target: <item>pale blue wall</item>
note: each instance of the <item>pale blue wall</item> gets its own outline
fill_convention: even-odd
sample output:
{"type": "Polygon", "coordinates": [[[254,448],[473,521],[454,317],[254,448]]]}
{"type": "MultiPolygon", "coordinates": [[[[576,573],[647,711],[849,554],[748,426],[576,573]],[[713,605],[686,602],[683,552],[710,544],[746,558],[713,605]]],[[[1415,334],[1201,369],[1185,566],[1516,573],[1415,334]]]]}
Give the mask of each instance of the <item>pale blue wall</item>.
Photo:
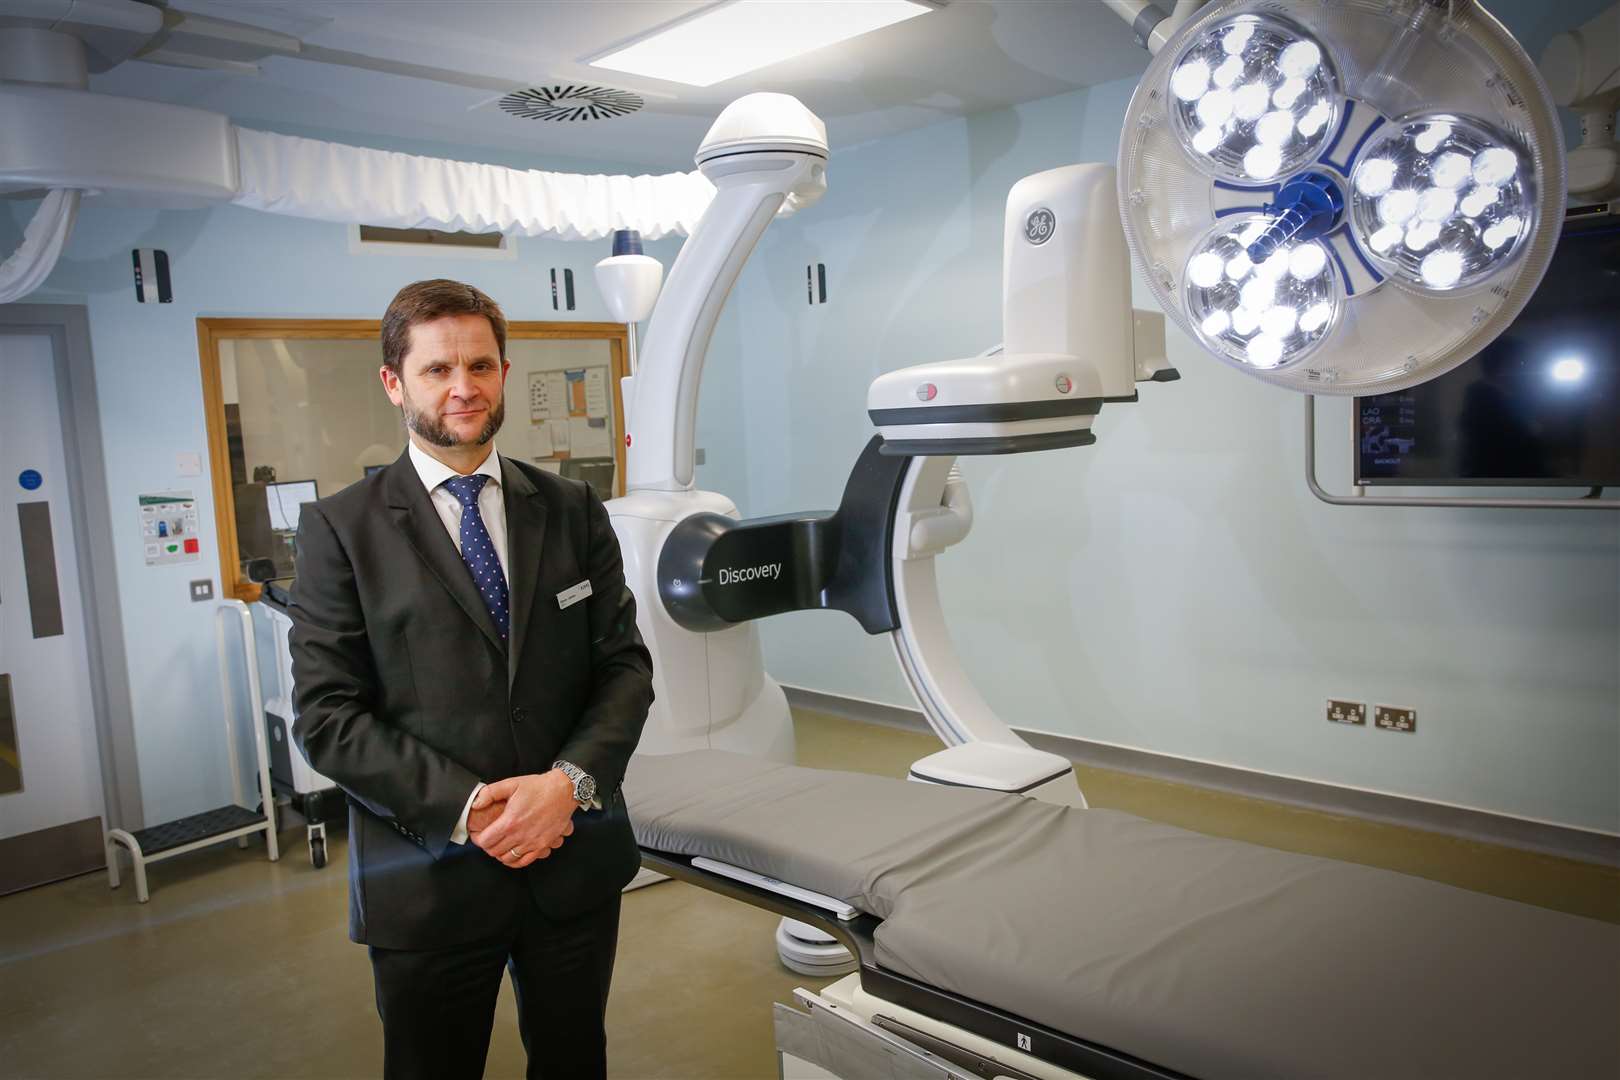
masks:
{"type": "MultiPolygon", "coordinates": [[[[207,454],[195,321],[199,317],[379,318],[399,286],[424,277],[446,276],[469,281],[494,296],[513,320],[608,320],[594,285],[592,265],[608,252],[607,245],[518,239],[516,260],[351,255],[346,227],[229,207],[167,212],[90,208],[81,213],[68,249],[51,278],[29,302],[84,304],[88,310],[103,434],[145,820],[154,824],[229,801],[211,606],[188,601],[188,580],[219,575],[210,477],[177,477],[175,455],[186,451],[207,454]],[[194,565],[146,567],[135,513],[138,492],[189,488],[197,494],[204,531],[202,560],[194,565]],[[168,251],[175,303],[143,305],[134,300],[130,250],[139,247],[168,251]],[[574,268],[577,310],[552,312],[548,269],[553,266],[574,268]]],[[[535,159],[509,153],[376,140],[340,133],[333,138],[385,148],[525,167],[594,172],[648,171],[610,163],[535,159]]],[[[13,250],[34,203],[0,208],[0,252],[13,250]]],[[[647,247],[668,266],[680,241],[669,239],[647,247]]]]}
{"type": "MultiPolygon", "coordinates": [[[[938,562],[946,608],[964,663],[993,707],[1016,726],[1603,830],[1620,831],[1620,523],[1612,513],[1328,508],[1305,490],[1301,399],[1221,368],[1173,329],[1169,349],[1184,381],[1144,388],[1140,405],[1105,408],[1094,448],[963,462],[978,514],[972,536],[938,562]],[[1322,716],[1328,696],[1418,708],[1416,736],[1328,724],[1322,716]]],[[[1114,160],[1129,80],[904,134],[835,154],[826,199],[797,218],[775,223],[741,281],[711,366],[705,401],[738,416],[745,432],[744,483],[726,489],[751,516],[835,506],[849,465],[872,432],[864,411],[865,388],[876,374],[912,363],[970,355],[999,340],[1001,218],[1006,190],[1022,175],[1071,162],[1114,160]],[[804,298],[805,263],[828,264],[831,302],[810,308],[804,298]]],[[[817,611],[762,623],[768,667],[782,682],[899,705],[914,704],[884,638],[868,638],[844,615],[817,611]]],[[[1349,476],[1347,404],[1323,407],[1321,475],[1349,476]]],[[[1596,4],[1524,6],[1518,30],[1533,53],[1560,22],[1579,22],[1596,4]]],[[[1153,303],[1139,280],[1136,305],[1153,303]]]]}

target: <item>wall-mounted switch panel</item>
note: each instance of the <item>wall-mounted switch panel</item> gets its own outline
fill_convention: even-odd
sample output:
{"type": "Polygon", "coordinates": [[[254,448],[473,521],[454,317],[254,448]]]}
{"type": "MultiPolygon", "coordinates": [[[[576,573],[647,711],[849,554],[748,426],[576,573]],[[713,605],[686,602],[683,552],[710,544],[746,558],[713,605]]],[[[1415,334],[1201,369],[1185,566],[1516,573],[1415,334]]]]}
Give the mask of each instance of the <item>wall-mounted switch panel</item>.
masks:
{"type": "Polygon", "coordinates": [[[807,264],[806,286],[808,304],[814,305],[818,303],[825,304],[827,300],[827,271],[824,263],[807,264]]]}
{"type": "Polygon", "coordinates": [[[1375,706],[1374,717],[1375,725],[1379,728],[1404,732],[1415,732],[1416,718],[1416,710],[1379,705],[1375,706]]]}
{"type": "Polygon", "coordinates": [[[1326,716],[1329,721],[1342,724],[1365,725],[1366,721],[1366,706],[1362,703],[1328,699],[1326,709],[1326,716]]]}
{"type": "Polygon", "coordinates": [[[200,579],[190,581],[190,597],[192,602],[200,602],[212,600],[214,596],[214,587],[212,579],[200,579]]]}

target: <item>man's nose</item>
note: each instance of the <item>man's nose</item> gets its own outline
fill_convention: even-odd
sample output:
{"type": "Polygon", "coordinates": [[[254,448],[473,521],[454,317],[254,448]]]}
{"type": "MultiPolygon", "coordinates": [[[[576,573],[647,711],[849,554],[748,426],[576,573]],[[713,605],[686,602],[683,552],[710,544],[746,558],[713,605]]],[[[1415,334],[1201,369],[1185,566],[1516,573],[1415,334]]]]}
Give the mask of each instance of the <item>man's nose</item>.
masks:
{"type": "Polygon", "coordinates": [[[456,396],[463,399],[471,399],[478,395],[479,389],[476,381],[469,370],[465,368],[457,368],[452,381],[452,393],[456,396]]]}

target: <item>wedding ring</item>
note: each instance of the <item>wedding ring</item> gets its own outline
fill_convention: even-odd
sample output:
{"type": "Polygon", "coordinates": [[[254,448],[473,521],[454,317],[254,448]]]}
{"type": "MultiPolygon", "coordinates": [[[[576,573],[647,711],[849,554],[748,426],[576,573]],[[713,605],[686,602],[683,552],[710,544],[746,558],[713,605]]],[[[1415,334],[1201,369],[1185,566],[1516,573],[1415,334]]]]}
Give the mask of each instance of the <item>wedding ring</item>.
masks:
{"type": "Polygon", "coordinates": [[[523,853],[519,852],[516,848],[511,848],[509,851],[509,856],[515,859],[519,859],[523,857],[523,853]]]}

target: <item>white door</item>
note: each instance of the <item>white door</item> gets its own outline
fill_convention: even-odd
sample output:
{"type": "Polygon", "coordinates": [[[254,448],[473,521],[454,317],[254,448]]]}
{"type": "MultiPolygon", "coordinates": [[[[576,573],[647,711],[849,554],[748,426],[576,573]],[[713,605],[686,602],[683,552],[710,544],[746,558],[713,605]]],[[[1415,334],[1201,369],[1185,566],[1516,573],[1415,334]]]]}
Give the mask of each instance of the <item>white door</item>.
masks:
{"type": "Polygon", "coordinates": [[[55,827],[80,824],[103,817],[104,798],[93,711],[83,610],[52,341],[42,334],[0,333],[0,562],[0,696],[9,683],[11,733],[3,731],[7,703],[0,699],[0,842],[55,827]]]}

